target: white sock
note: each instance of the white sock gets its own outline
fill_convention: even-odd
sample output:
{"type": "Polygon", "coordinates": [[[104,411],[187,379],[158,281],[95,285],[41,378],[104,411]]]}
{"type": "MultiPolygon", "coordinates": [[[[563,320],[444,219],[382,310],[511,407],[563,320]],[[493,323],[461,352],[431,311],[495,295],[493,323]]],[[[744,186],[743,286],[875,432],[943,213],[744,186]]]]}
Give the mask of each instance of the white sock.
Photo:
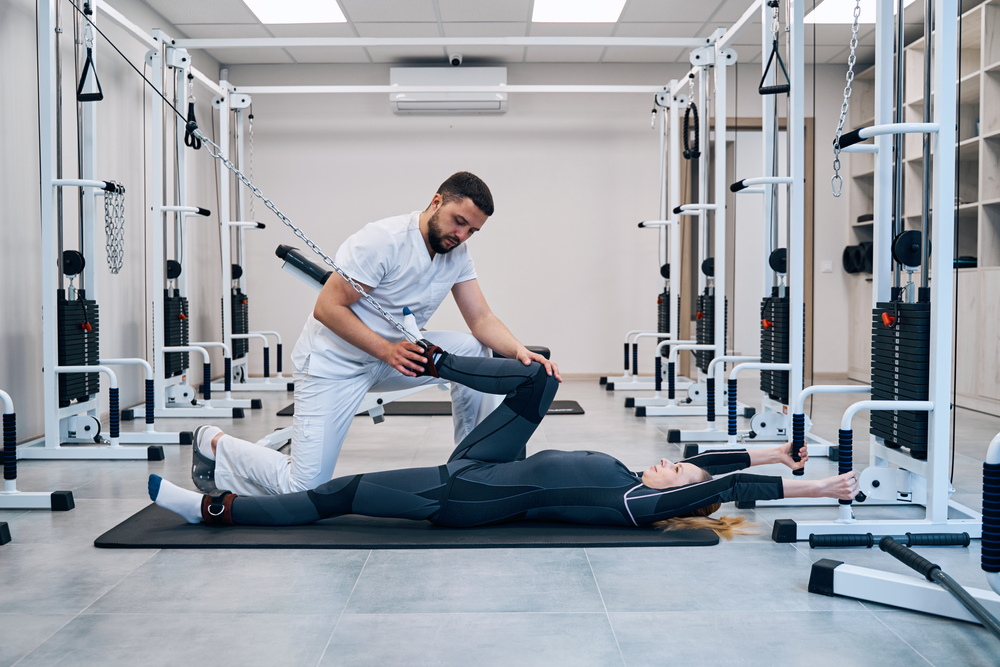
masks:
{"type": "Polygon", "coordinates": [[[202,502],[202,494],[180,488],[156,475],[150,475],[149,482],[149,496],[159,506],[177,513],[190,523],[195,524],[202,522],[201,506],[202,502]]]}
{"type": "Polygon", "coordinates": [[[220,431],[222,430],[216,427],[209,427],[204,429],[195,445],[198,449],[199,453],[211,460],[215,460],[216,457],[212,450],[211,442],[220,431]]]}

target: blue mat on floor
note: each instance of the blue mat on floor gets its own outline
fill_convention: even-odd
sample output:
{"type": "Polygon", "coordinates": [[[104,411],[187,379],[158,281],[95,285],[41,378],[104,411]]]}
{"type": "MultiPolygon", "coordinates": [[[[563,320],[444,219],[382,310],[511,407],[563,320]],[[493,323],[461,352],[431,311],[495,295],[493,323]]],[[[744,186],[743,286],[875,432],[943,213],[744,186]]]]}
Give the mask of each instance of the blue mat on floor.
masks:
{"type": "Polygon", "coordinates": [[[364,549],[587,547],[635,547],[712,546],[718,544],[719,538],[714,532],[706,529],[663,532],[659,529],[580,525],[529,521],[464,529],[439,527],[425,521],[363,517],[354,515],[337,517],[302,526],[210,526],[202,524],[189,524],[178,515],[152,504],[95,539],[95,546],[102,548],[158,548],[364,549]]]}

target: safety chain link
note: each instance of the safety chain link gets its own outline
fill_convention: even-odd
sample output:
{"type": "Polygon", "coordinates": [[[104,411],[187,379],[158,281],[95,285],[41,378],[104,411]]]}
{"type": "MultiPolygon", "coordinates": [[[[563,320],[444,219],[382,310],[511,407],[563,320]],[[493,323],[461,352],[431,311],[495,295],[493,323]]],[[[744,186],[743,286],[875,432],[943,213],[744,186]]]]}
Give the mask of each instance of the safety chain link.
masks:
{"type": "Polygon", "coordinates": [[[125,190],[124,186],[111,180],[112,187],[104,192],[106,247],[108,266],[111,273],[117,275],[123,266],[124,248],[124,234],[125,208],[124,204],[125,190]]]}
{"type": "Polygon", "coordinates": [[[380,304],[364,291],[363,287],[349,276],[325,253],[282,213],[271,200],[264,196],[261,190],[254,185],[232,162],[222,155],[222,148],[199,132],[203,142],[209,146],[208,153],[214,158],[219,160],[228,169],[271,211],[301,240],[341,277],[345,280],[378,312],[401,333],[410,342],[417,343],[417,338],[392,317],[380,304]]]}
{"type": "Polygon", "coordinates": [[[846,75],[846,86],[844,92],[844,99],[834,142],[834,175],[831,180],[831,185],[834,197],[840,197],[842,193],[843,180],[839,173],[841,167],[840,156],[841,150],[840,141],[849,107],[849,102],[852,92],[852,84],[854,77],[854,66],[856,62],[856,50],[858,43],[859,20],[861,11],[861,0],[856,0],[856,6],[854,10],[854,19],[852,29],[852,36],[850,44],[850,54],[848,60],[848,71],[846,75]]]}

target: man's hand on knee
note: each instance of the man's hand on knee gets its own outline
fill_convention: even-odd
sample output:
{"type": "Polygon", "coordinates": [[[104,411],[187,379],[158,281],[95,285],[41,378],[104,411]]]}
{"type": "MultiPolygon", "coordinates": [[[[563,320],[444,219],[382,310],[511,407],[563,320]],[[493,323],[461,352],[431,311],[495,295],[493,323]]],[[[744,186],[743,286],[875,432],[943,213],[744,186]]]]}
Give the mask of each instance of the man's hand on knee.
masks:
{"type": "Polygon", "coordinates": [[[380,359],[404,375],[411,377],[416,377],[423,372],[428,360],[424,353],[424,349],[418,345],[405,340],[395,343],[391,343],[380,359]]]}
{"type": "Polygon", "coordinates": [[[561,382],[561,378],[557,365],[548,359],[541,355],[530,351],[526,348],[522,347],[517,354],[516,358],[524,364],[528,365],[533,361],[537,362],[546,368],[546,373],[561,382]]]}

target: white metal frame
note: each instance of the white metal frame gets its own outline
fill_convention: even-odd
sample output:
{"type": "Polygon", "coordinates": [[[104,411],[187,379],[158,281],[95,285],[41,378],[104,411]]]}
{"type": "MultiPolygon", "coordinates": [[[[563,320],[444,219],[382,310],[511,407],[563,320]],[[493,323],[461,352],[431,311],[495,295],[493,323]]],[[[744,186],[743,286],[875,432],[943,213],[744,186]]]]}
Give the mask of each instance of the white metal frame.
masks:
{"type": "MultiPolygon", "coordinates": [[[[921,125],[920,131],[933,131],[933,177],[931,283],[930,386],[927,460],[917,460],[900,451],[886,447],[879,437],[870,436],[869,467],[862,471],[859,481],[862,492],[871,498],[908,497],[925,508],[924,519],[857,520],[847,511],[826,521],[784,522],[784,533],[775,532],[774,538],[783,541],[804,540],[811,534],[856,534],[899,535],[907,532],[918,533],[963,531],[980,538],[982,515],[950,499],[949,467],[953,273],[952,269],[954,221],[952,215],[954,196],[955,122],[957,54],[957,0],[934,0],[936,18],[933,42],[934,127],[921,125]],[[918,503],[913,490],[926,494],[923,503],[918,503]]],[[[872,305],[890,300],[891,278],[890,259],[892,203],[892,134],[880,130],[892,124],[893,94],[893,0],[878,0],[876,14],[875,125],[869,136],[875,136],[874,231],[874,262],[872,305]]],[[[872,402],[861,402],[848,409],[842,425],[850,425],[850,416],[872,402]]],[[[799,59],[789,63],[801,74],[799,59]]],[[[791,334],[794,343],[802,334],[793,330],[791,334]]],[[[911,131],[895,126],[894,132],[911,131]]],[[[803,0],[790,0],[798,6],[803,0]]]]}

